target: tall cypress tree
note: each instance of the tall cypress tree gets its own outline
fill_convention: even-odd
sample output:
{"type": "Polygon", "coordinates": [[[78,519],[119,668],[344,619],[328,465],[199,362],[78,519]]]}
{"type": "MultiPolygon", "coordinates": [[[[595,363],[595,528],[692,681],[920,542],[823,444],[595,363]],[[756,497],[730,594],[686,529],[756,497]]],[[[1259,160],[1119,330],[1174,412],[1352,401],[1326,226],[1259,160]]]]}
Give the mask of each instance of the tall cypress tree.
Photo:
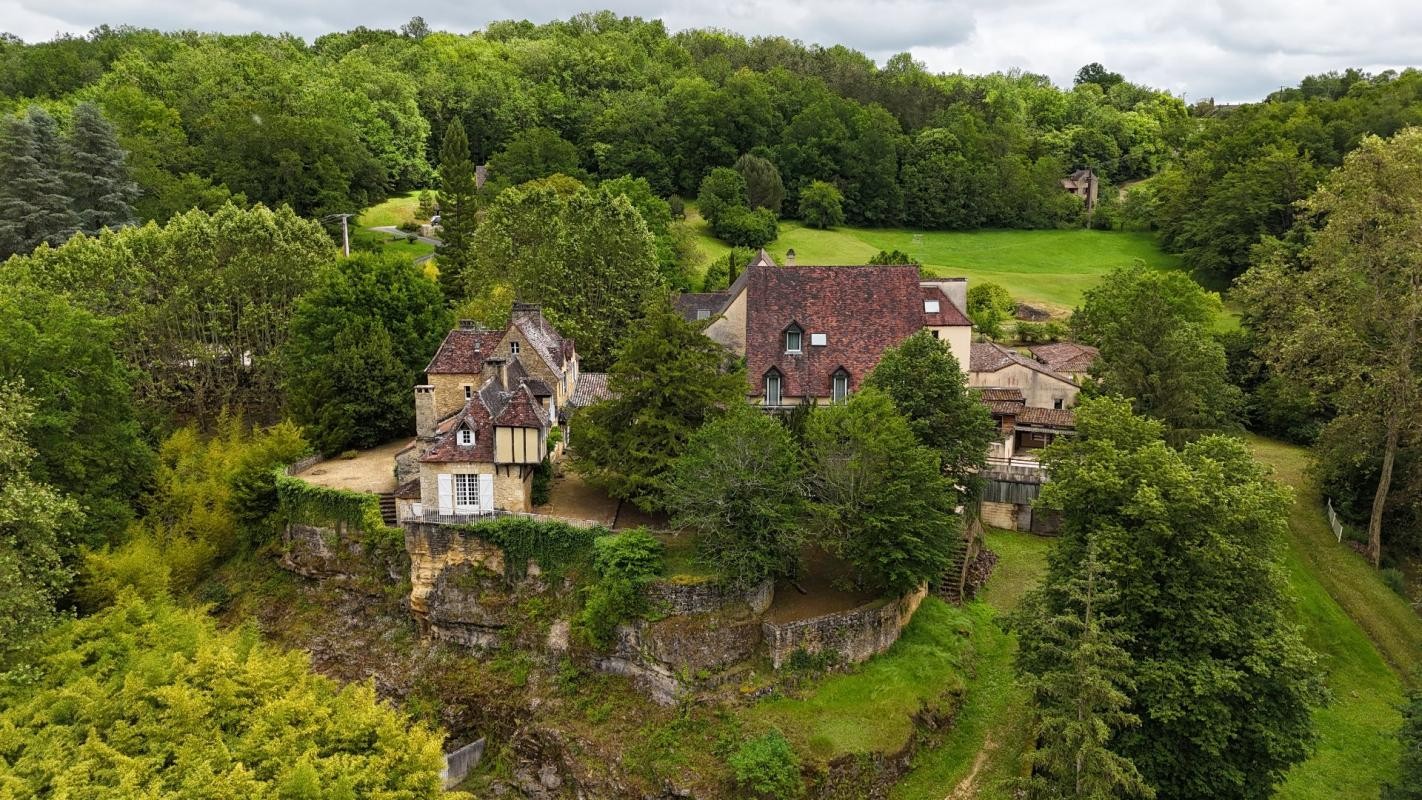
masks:
{"type": "Polygon", "coordinates": [[[475,169],[470,156],[468,140],[461,120],[456,117],[446,131],[441,148],[439,200],[442,231],[437,261],[441,286],[447,298],[454,300],[464,295],[463,275],[472,260],[474,231],[476,226],[475,211],[475,169]]]}
{"type": "Polygon", "coordinates": [[[82,232],[93,234],[106,227],[116,228],[134,223],[134,214],[131,204],[138,196],[138,187],[129,177],[126,161],[127,154],[120,145],[114,130],[95,104],[87,102],[76,105],[73,113],[71,130],[63,145],[63,179],[82,232]]]}
{"type": "Polygon", "coordinates": [[[24,117],[6,116],[0,123],[0,189],[0,259],[19,253],[27,253],[42,243],[60,244],[78,229],[78,219],[74,214],[58,168],[61,143],[55,120],[41,108],[33,105],[24,117]]]}

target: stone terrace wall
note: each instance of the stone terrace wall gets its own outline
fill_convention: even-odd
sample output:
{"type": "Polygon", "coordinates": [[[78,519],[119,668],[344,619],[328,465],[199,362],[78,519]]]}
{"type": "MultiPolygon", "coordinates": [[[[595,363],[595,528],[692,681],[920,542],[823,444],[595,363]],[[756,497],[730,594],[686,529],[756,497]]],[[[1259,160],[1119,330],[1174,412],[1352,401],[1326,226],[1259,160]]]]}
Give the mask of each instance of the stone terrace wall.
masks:
{"type": "Polygon", "coordinates": [[[812,655],[827,651],[835,652],[850,663],[860,662],[886,650],[897,640],[927,592],[925,587],[893,601],[879,601],[846,611],[786,623],[762,622],[763,636],[774,667],[780,669],[795,651],[800,650],[812,655]]]}
{"type": "Polygon", "coordinates": [[[388,548],[388,552],[372,552],[364,535],[357,531],[352,531],[343,523],[326,526],[292,523],[283,530],[283,550],[280,562],[285,569],[308,578],[321,580],[330,579],[344,580],[371,579],[378,582],[393,581],[399,583],[408,575],[408,563],[403,552],[397,547],[388,548]]]}
{"type": "Polygon", "coordinates": [[[769,607],[774,595],[774,581],[768,579],[747,590],[738,590],[726,587],[712,580],[689,582],[670,580],[655,581],[646,587],[645,594],[653,608],[670,615],[679,616],[710,613],[743,603],[756,615],[764,613],[769,607]]]}

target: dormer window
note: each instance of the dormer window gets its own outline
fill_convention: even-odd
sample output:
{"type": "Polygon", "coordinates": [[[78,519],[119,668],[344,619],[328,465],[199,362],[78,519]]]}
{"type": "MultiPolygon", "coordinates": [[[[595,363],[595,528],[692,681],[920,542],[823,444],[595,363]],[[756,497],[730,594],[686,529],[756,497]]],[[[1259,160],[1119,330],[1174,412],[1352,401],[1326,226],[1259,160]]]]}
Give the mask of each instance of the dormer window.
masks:
{"type": "Polygon", "coordinates": [[[845,369],[841,368],[833,372],[832,381],[832,398],[833,402],[842,402],[846,399],[849,392],[849,374],[845,369]]]}
{"type": "Polygon", "coordinates": [[[785,353],[802,353],[802,347],[803,331],[799,326],[792,323],[784,332],[785,348],[785,353]]]}
{"type": "Polygon", "coordinates": [[[924,312],[931,314],[940,313],[940,301],[936,300],[924,300],[924,312]]]}
{"type": "Polygon", "coordinates": [[[778,406],[782,404],[782,378],[780,373],[773,369],[766,373],[764,387],[765,387],[764,402],[765,406],[778,406]]]}
{"type": "Polygon", "coordinates": [[[460,446],[473,446],[475,442],[474,431],[464,428],[457,431],[457,441],[460,446]]]}
{"type": "Polygon", "coordinates": [[[517,341],[509,341],[509,351],[511,356],[517,356],[520,351],[520,343],[517,341]]]}

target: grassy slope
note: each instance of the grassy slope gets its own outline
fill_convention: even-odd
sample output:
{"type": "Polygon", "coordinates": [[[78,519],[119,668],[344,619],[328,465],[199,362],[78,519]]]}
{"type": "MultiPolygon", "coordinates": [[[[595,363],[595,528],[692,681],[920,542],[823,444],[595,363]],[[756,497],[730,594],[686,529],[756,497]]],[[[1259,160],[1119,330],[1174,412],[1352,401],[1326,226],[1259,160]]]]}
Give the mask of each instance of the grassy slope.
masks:
{"type": "MultiPolygon", "coordinates": [[[[1025,696],[1015,680],[1012,663],[1016,640],[995,621],[990,621],[976,629],[973,639],[978,656],[969,679],[967,696],[952,731],[938,747],[921,751],[916,758],[911,773],[892,790],[893,800],[941,800],[970,775],[978,798],[1010,798],[1005,782],[1016,775],[1026,744],[1025,696]]],[[[1041,579],[1050,540],[1019,532],[989,530],[988,545],[1001,557],[979,600],[970,607],[994,616],[1014,609],[1024,593],[1041,579]]]]}
{"type": "Polygon", "coordinates": [[[1397,705],[1402,701],[1400,674],[1411,675],[1422,666],[1422,619],[1384,585],[1361,558],[1336,542],[1325,520],[1317,487],[1305,474],[1308,453],[1303,449],[1253,436],[1250,443],[1258,459],[1273,466],[1279,479],[1295,487],[1296,501],[1289,518],[1291,534],[1285,564],[1296,599],[1297,618],[1304,627],[1307,644],[1319,653],[1334,701],[1315,715],[1319,741],[1315,755],[1292,771],[1276,796],[1284,798],[1376,797],[1380,783],[1394,775],[1398,753],[1394,732],[1400,723],[1397,705]],[[1384,657],[1399,670],[1390,669],[1384,657]]]}
{"type": "Polygon", "coordinates": [[[413,221],[418,205],[419,190],[414,190],[401,195],[393,196],[381,203],[365,209],[354,222],[361,227],[373,227],[396,226],[403,222],[413,221]]]}

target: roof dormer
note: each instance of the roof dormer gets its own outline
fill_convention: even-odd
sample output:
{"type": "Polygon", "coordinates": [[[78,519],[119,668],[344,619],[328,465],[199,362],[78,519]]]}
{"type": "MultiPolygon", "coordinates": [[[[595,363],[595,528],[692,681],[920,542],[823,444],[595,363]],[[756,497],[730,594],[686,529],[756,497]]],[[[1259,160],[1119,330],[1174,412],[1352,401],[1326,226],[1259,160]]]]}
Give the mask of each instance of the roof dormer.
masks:
{"type": "Polygon", "coordinates": [[[788,354],[798,354],[803,352],[803,345],[804,331],[797,323],[791,322],[783,331],[784,352],[788,354]]]}

